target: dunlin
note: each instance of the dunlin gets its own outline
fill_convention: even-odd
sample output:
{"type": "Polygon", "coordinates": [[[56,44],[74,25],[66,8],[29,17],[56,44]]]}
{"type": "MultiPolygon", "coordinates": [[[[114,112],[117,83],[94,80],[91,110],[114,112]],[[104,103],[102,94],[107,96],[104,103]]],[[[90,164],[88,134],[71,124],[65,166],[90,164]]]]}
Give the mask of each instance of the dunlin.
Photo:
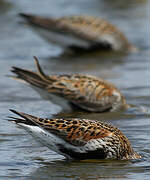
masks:
{"type": "Polygon", "coordinates": [[[28,23],[32,27],[41,35],[48,41],[52,42],[60,46],[65,47],[69,47],[75,50],[76,49],[80,48],[85,50],[94,49],[102,49],[118,51],[132,51],[136,49],[135,47],[130,44],[124,34],[116,27],[110,23],[98,17],[88,16],[69,16],[58,18],[47,18],[34,15],[26,14],[21,13],[20,15],[24,18],[25,18],[28,23]]]}
{"type": "Polygon", "coordinates": [[[49,99],[55,104],[57,104],[63,106],[69,103],[88,111],[95,112],[113,111],[124,110],[128,108],[129,106],[127,104],[125,99],[118,89],[115,87],[110,83],[104,80],[94,76],[82,74],[73,74],[55,75],[51,75],[49,76],[45,74],[44,73],[41,68],[35,56],[35,61],[38,71],[39,72],[34,72],[16,67],[12,67],[11,71],[17,75],[18,76],[11,76],[14,78],[18,80],[22,80],[24,82],[28,83],[32,87],[39,92],[39,94],[47,98],[45,99],[49,99]]]}
{"type": "Polygon", "coordinates": [[[10,110],[14,113],[20,116],[19,118],[13,117],[9,117],[9,119],[19,125],[30,133],[34,137],[44,145],[56,152],[68,158],[81,160],[88,159],[119,159],[123,160],[127,159],[137,159],[142,157],[135,152],[132,148],[130,143],[126,136],[118,129],[112,125],[97,121],[92,120],[71,118],[67,119],[48,119],[38,118],[24,113],[18,112],[14,110],[10,110]]]}

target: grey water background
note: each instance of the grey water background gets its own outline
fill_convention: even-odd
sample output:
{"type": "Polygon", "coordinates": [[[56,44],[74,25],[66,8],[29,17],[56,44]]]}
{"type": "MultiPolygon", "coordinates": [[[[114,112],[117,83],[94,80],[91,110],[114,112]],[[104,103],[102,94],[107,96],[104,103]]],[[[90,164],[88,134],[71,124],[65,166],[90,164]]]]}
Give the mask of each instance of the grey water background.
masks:
{"type": "Polygon", "coordinates": [[[58,1],[48,0],[42,1],[38,0],[34,1],[28,0],[0,0],[0,179],[4,180],[7,179],[29,179],[33,180],[44,179],[54,179],[58,180],[71,179],[96,179],[150,179],[150,97],[150,4],[150,0],[128,0],[124,1],[118,0],[78,0],[74,1],[66,0],[56,0],[58,1]],[[108,80],[116,85],[124,95],[129,103],[142,110],[134,110],[129,112],[115,113],[87,114],[83,113],[65,114],[60,116],[69,116],[80,117],[103,120],[119,127],[130,140],[134,149],[142,155],[142,159],[137,161],[129,161],[109,160],[82,162],[67,162],[63,157],[40,145],[23,130],[19,128],[14,124],[5,120],[7,116],[13,115],[7,109],[14,109],[42,117],[51,117],[60,112],[61,108],[48,101],[43,100],[36,92],[29,87],[13,80],[7,77],[10,72],[11,66],[16,66],[35,70],[34,62],[32,56],[36,55],[40,60],[41,65],[48,74],[52,73],[66,73],[79,72],[93,74],[108,80]],[[86,14],[99,16],[108,20],[119,27],[126,35],[131,42],[140,48],[139,52],[126,55],[114,53],[90,53],[71,56],[61,56],[62,49],[46,42],[28,27],[19,22],[22,20],[16,15],[21,12],[32,13],[47,16],[58,16],[77,14],[86,14]]]}

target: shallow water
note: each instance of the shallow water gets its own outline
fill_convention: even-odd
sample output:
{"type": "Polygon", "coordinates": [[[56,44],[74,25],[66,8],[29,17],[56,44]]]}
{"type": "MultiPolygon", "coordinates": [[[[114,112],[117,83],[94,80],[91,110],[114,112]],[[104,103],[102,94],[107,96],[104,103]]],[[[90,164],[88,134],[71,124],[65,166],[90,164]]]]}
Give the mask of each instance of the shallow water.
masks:
{"type": "Polygon", "coordinates": [[[150,173],[150,95],[150,70],[150,43],[149,39],[150,29],[150,0],[128,0],[124,1],[118,0],[78,0],[74,1],[66,0],[57,1],[49,0],[42,1],[38,0],[34,1],[26,0],[0,0],[0,65],[1,69],[0,74],[0,86],[1,90],[0,95],[0,115],[1,119],[0,124],[0,179],[45,179],[114,179],[149,179],[150,173]],[[90,114],[81,112],[67,115],[61,114],[58,116],[70,116],[104,120],[113,124],[120,128],[130,140],[135,150],[141,154],[143,158],[137,161],[113,161],[109,160],[85,162],[68,162],[61,156],[44,147],[41,146],[24,131],[4,119],[11,114],[8,110],[10,108],[44,117],[49,117],[60,112],[61,108],[49,102],[44,100],[34,91],[30,88],[5,76],[10,74],[11,66],[18,66],[35,70],[33,59],[33,54],[40,58],[40,63],[47,73],[82,72],[96,75],[106,79],[115,84],[122,92],[129,103],[134,105],[136,108],[128,112],[120,113],[108,113],[98,114],[92,113],[90,114]],[[58,16],[76,14],[90,14],[99,16],[111,21],[112,23],[117,25],[124,32],[131,42],[139,47],[139,52],[128,55],[109,53],[95,53],[78,55],[70,57],[60,55],[61,49],[46,42],[27,27],[20,23],[20,18],[16,16],[20,12],[30,12],[43,15],[49,15],[58,16]],[[138,110],[139,107],[146,112],[138,110]]]}

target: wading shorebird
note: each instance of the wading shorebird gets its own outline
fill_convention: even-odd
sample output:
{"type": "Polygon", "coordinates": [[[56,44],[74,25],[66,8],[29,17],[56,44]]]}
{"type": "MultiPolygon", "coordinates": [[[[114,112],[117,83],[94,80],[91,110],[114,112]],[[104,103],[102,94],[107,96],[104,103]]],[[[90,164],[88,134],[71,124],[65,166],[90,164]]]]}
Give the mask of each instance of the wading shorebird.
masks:
{"type": "Polygon", "coordinates": [[[31,134],[35,138],[44,145],[56,152],[70,159],[76,159],[80,160],[89,159],[119,159],[123,160],[134,159],[138,159],[142,157],[135,152],[132,148],[130,143],[126,136],[117,128],[109,124],[103,122],[85,119],[78,119],[74,118],[64,119],[47,119],[39,118],[20,112],[14,110],[10,110],[14,113],[20,116],[22,118],[10,117],[8,119],[19,125],[31,134]]]}
{"type": "Polygon", "coordinates": [[[136,51],[136,48],[128,42],[128,41],[124,34],[116,27],[110,23],[98,17],[86,16],[67,16],[59,18],[47,18],[28,14],[20,13],[20,16],[22,16],[32,28],[47,40],[47,41],[52,42],[58,45],[69,49],[69,48],[75,51],[78,50],[92,50],[96,49],[109,50],[117,51],[128,52],[136,51]]]}
{"type": "Polygon", "coordinates": [[[97,112],[115,111],[128,109],[130,106],[127,104],[125,99],[118,89],[111,84],[104,80],[94,76],[82,74],[77,74],[51,75],[49,76],[44,73],[41,68],[36,57],[34,57],[36,66],[37,66],[38,72],[34,72],[16,67],[12,67],[12,72],[16,74],[16,76],[10,76],[16,79],[25,82],[36,90],[43,97],[49,100],[49,99],[54,103],[64,107],[68,104],[71,104],[76,107],[86,110],[86,111],[97,112]]]}

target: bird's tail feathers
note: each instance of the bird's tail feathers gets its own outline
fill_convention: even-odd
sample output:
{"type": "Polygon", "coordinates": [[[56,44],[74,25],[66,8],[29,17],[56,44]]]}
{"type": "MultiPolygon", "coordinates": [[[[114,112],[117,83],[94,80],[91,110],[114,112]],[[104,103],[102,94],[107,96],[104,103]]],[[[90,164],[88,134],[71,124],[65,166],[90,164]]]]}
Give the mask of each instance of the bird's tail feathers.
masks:
{"type": "Polygon", "coordinates": [[[42,71],[42,68],[41,68],[39,63],[37,57],[34,56],[35,64],[37,68],[37,72],[33,72],[28,70],[16,67],[12,67],[11,72],[12,72],[17,75],[15,76],[8,76],[16,80],[20,80],[24,82],[26,82],[34,86],[41,88],[46,88],[48,83],[51,83],[51,81],[49,77],[42,71]]]}
{"type": "Polygon", "coordinates": [[[10,111],[18,115],[19,116],[21,116],[19,118],[17,117],[8,116],[7,120],[11,121],[17,124],[21,124],[19,123],[30,125],[38,125],[36,122],[37,117],[24,113],[16,111],[17,110],[10,109],[10,111]]]}

